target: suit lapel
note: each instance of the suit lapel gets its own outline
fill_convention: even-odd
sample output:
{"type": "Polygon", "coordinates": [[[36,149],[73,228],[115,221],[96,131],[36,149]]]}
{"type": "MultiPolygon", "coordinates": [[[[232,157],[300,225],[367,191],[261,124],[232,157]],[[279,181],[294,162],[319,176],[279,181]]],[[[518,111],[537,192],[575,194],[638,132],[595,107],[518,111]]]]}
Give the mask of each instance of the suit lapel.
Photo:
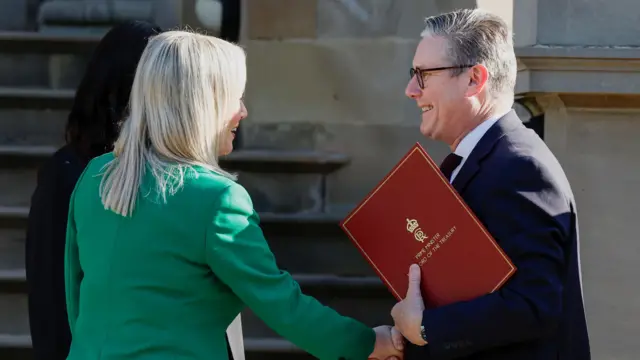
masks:
{"type": "Polygon", "coordinates": [[[479,164],[477,160],[473,158],[474,150],[468,159],[465,163],[452,183],[452,186],[457,190],[459,194],[462,194],[465,189],[470,181],[480,169],[479,164]]]}
{"type": "Polygon", "coordinates": [[[459,194],[462,194],[473,178],[480,169],[482,161],[489,155],[496,144],[506,133],[519,126],[523,126],[522,121],[519,119],[514,110],[511,110],[494,124],[484,135],[477,144],[455,178],[452,184],[459,194]]]}

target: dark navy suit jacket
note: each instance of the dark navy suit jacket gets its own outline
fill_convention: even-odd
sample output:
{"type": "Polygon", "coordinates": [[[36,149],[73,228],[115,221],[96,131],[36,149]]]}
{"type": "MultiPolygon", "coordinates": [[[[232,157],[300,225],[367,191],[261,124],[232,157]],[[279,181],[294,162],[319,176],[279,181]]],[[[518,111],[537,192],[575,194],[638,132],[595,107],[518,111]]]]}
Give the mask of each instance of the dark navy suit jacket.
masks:
{"type": "Polygon", "coordinates": [[[428,345],[416,346],[409,344],[405,354],[405,360],[447,359],[488,360],[590,360],[590,348],[583,304],[580,269],[578,225],[575,202],[570,185],[558,161],[537,134],[526,127],[512,110],[489,129],[476,146],[452,183],[455,188],[515,264],[517,272],[499,291],[471,300],[424,311],[423,319],[428,345]]]}

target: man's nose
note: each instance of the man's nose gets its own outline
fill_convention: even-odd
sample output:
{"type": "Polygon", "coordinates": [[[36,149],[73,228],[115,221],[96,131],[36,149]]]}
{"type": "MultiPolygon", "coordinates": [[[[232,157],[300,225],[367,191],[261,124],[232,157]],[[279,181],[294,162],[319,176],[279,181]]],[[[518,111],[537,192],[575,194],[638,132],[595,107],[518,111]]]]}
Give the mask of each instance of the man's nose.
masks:
{"type": "Polygon", "coordinates": [[[405,89],[405,95],[411,99],[415,99],[419,98],[421,94],[421,90],[417,83],[417,82],[413,76],[409,81],[405,89]]]}

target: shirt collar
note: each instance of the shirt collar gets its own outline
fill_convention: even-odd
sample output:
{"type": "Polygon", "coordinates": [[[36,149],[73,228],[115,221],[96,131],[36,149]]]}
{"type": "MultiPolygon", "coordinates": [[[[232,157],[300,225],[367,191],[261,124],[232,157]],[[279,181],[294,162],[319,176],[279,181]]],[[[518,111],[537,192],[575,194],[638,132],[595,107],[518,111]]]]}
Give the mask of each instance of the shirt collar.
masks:
{"type": "Polygon", "coordinates": [[[470,132],[463,138],[455,149],[454,153],[460,156],[465,159],[469,156],[474,149],[477,144],[492,125],[505,115],[505,114],[487,119],[480,124],[470,132]]]}

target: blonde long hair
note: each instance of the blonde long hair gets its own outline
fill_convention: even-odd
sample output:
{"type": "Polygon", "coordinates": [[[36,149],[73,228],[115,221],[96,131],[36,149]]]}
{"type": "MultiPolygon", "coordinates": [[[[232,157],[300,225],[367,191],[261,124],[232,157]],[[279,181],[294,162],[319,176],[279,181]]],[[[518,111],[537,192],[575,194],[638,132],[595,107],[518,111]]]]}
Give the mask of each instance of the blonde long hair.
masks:
{"type": "Polygon", "coordinates": [[[156,179],[158,194],[166,201],[167,194],[173,194],[182,187],[186,173],[194,165],[200,165],[229,178],[235,179],[233,175],[220,168],[218,161],[218,149],[230,120],[239,108],[246,81],[246,58],[242,48],[218,38],[185,31],[167,31],[152,38],[141,57],[132,87],[130,102],[130,116],[125,122],[114,147],[115,158],[105,166],[100,188],[100,194],[104,207],[126,217],[131,215],[135,207],[143,175],[148,169],[156,179]]]}

